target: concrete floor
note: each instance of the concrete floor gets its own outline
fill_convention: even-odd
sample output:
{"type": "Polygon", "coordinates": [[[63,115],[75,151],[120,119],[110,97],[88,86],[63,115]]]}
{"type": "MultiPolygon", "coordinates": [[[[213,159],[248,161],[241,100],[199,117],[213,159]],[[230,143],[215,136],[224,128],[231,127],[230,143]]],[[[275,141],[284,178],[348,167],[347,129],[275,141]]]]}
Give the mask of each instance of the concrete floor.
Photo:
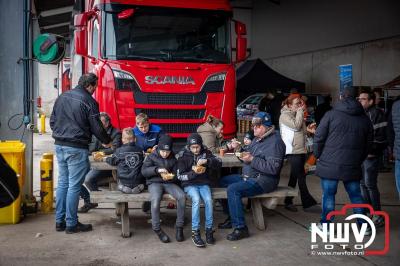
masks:
{"type": "MultiPolygon", "coordinates": [[[[304,212],[299,205],[299,212],[295,213],[288,212],[280,204],[276,210],[263,210],[267,226],[267,231],[258,231],[252,223],[251,212],[246,217],[252,237],[236,242],[231,242],[224,239],[231,230],[216,230],[216,245],[201,249],[194,246],[190,239],[190,225],[185,226],[186,241],[180,243],[174,242],[167,244],[162,244],[151,230],[151,226],[148,222],[149,217],[135,206],[130,212],[132,237],[124,239],[120,237],[120,228],[111,205],[102,205],[98,208],[80,216],[80,221],[93,224],[94,228],[92,232],[68,235],[54,231],[54,215],[35,214],[27,216],[20,224],[0,226],[0,265],[164,265],[312,265],[397,265],[400,258],[400,243],[399,234],[400,214],[399,203],[395,189],[393,173],[380,174],[379,183],[383,208],[390,216],[390,252],[384,256],[322,256],[311,255],[310,242],[311,234],[306,229],[310,223],[319,221],[319,212],[304,212]],[[38,232],[42,235],[37,237],[38,232]]],[[[53,150],[53,142],[49,133],[42,135],[35,135],[34,164],[34,194],[39,195],[39,166],[40,155],[44,152],[53,150]]],[[[162,209],[162,226],[174,241],[174,219],[175,211],[162,209]]],[[[318,176],[309,176],[308,185],[312,195],[321,203],[321,192],[318,176]]],[[[337,196],[337,209],[349,200],[341,184],[337,196]]],[[[378,232],[374,247],[382,248],[384,235],[382,227],[378,232]]],[[[281,184],[286,186],[288,178],[288,170],[286,165],[281,176],[281,184]]],[[[215,213],[215,224],[225,220],[218,206],[215,213]]],[[[185,214],[190,221],[190,209],[185,214]]],[[[294,203],[299,204],[299,198],[294,203]]]]}

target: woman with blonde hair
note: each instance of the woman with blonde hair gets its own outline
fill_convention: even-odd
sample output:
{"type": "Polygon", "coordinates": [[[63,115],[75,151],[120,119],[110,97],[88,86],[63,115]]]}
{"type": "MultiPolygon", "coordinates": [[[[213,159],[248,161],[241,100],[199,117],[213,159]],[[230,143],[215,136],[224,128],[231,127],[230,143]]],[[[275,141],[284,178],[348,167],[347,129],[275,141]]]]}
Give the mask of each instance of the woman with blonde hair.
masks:
{"type": "MultiPolygon", "coordinates": [[[[295,188],[298,182],[303,209],[306,209],[317,204],[316,200],[312,196],[309,192],[306,182],[306,176],[304,168],[306,157],[306,141],[307,129],[304,117],[304,112],[306,107],[304,102],[299,94],[292,94],[283,102],[283,106],[281,110],[281,115],[279,120],[281,137],[286,146],[286,152],[287,158],[291,166],[290,177],[288,186],[295,188]]],[[[291,211],[297,211],[296,207],[293,203],[293,197],[285,197],[285,208],[291,211]]]]}
{"type": "Polygon", "coordinates": [[[218,153],[221,148],[228,150],[234,150],[238,148],[240,144],[235,138],[230,141],[226,143],[223,138],[223,129],[224,125],[223,121],[209,114],[205,123],[201,125],[197,128],[197,132],[201,137],[203,141],[203,145],[209,149],[213,153],[218,153]]]}

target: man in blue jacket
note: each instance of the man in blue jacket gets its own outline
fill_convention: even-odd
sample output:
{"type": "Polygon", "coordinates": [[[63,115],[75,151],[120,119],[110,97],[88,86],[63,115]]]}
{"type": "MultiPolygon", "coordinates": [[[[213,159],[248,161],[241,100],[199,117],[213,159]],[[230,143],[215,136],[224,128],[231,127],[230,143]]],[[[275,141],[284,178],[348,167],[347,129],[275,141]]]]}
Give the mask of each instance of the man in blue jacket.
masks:
{"type": "MultiPolygon", "coordinates": [[[[335,197],[339,181],[342,181],[349,196],[351,203],[356,204],[365,203],[362,196],[360,186],[360,181],[362,178],[362,164],[370,152],[373,142],[373,129],[371,121],[367,116],[361,104],[355,99],[357,92],[355,88],[351,87],[345,89],[340,101],[335,106],[333,110],[329,111],[325,114],[317,128],[314,138],[314,154],[317,159],[316,170],[316,175],[321,178],[321,185],[323,193],[322,198],[322,206],[321,223],[317,226],[322,227],[322,224],[332,222],[326,219],[327,214],[335,209],[335,197]]],[[[363,214],[365,209],[355,208],[353,213],[363,214]]]]}
{"type": "Polygon", "coordinates": [[[247,150],[241,158],[244,163],[242,171],[243,175],[229,175],[222,178],[220,182],[222,187],[227,187],[228,200],[230,220],[234,229],[232,233],[227,235],[227,240],[234,241],[250,236],[245,221],[241,198],[246,197],[250,197],[265,193],[273,192],[279,184],[280,174],[286,150],[285,145],[279,134],[276,133],[270,115],[264,112],[259,112],[253,117],[252,124],[254,132],[254,138],[247,150]]]}
{"type": "Polygon", "coordinates": [[[144,152],[148,152],[148,153],[152,151],[158,143],[160,137],[163,133],[162,129],[159,125],[150,124],[149,119],[147,115],[143,113],[141,113],[136,116],[136,125],[133,130],[136,138],[136,146],[141,147],[144,152]]]}
{"type": "MultiPolygon", "coordinates": [[[[145,152],[149,153],[155,150],[159,141],[160,137],[163,133],[161,127],[157,125],[151,124],[147,115],[143,113],[139,113],[136,117],[136,125],[133,130],[134,134],[136,138],[136,142],[135,144],[145,152]]],[[[142,203],[142,211],[146,213],[150,211],[151,205],[152,204],[148,201],[142,203]]]]}

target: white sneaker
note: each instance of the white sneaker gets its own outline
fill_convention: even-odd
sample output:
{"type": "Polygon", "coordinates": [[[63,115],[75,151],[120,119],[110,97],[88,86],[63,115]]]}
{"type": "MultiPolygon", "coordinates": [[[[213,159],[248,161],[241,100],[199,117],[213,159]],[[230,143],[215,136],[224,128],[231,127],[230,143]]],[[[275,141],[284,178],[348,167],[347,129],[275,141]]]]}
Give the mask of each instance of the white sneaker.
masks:
{"type": "Polygon", "coordinates": [[[374,223],[376,227],[383,227],[385,224],[384,218],[378,215],[373,215],[371,219],[373,223],[374,223]]]}

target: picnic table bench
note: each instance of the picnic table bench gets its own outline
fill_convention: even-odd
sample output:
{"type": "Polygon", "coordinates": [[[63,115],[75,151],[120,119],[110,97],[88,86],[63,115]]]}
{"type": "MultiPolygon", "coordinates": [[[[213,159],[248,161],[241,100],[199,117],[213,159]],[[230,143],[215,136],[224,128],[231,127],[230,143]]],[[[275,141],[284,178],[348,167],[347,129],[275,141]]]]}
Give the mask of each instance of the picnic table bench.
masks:
{"type": "MultiPolygon", "coordinates": [[[[122,237],[131,237],[130,226],[130,222],[128,202],[144,202],[150,200],[150,192],[145,192],[138,194],[125,194],[119,191],[94,191],[90,193],[91,201],[94,203],[115,203],[117,211],[121,214],[121,225],[122,237]]],[[[272,209],[276,208],[279,198],[283,198],[287,196],[297,196],[298,194],[297,190],[289,187],[278,187],[276,191],[255,196],[250,198],[254,225],[260,230],[266,230],[262,206],[268,209],[272,209]]],[[[226,188],[212,188],[212,193],[213,199],[227,199],[226,188]]],[[[173,201],[174,199],[170,194],[164,193],[161,201],[173,201]]]]}

